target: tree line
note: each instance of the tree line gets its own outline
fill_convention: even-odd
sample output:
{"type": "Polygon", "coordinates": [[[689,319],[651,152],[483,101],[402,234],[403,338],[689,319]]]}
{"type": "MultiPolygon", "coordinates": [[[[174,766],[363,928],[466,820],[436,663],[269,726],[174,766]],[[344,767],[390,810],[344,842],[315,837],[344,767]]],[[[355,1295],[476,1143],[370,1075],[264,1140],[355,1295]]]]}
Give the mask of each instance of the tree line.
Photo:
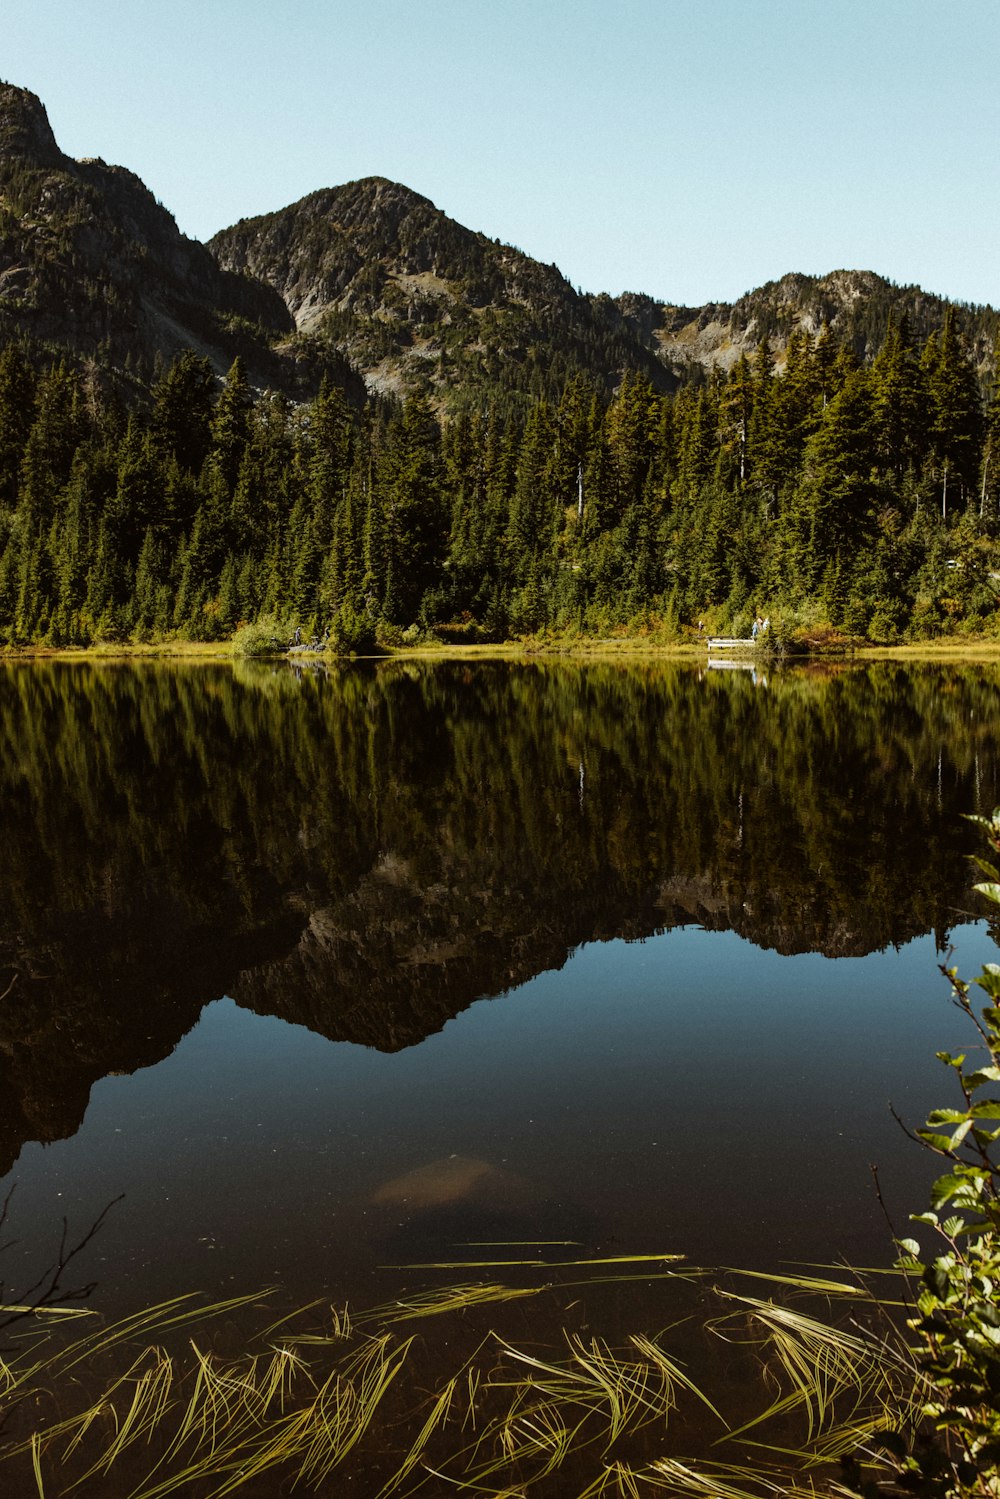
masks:
{"type": "Polygon", "coordinates": [[[372,399],[359,411],[329,382],[305,405],[251,387],[239,359],[220,383],[206,359],[186,351],[130,400],[108,391],[92,368],[39,360],[17,341],[0,350],[0,642],[69,645],[105,640],[224,639],[249,621],[296,624],[351,649],[430,631],[448,638],[494,641],[547,631],[590,634],[630,630],[669,640],[700,621],[709,629],[744,633],[759,609],[790,634],[826,626],[879,641],[995,627],[1000,580],[1000,396],[984,394],[951,313],[918,347],[904,324],[891,322],[880,350],[866,366],[829,331],[791,334],[780,370],[768,346],[671,394],[630,373],[609,400],[583,375],[568,379],[557,399],[539,398],[521,410],[479,392],[442,419],[426,396],[372,399]]]}

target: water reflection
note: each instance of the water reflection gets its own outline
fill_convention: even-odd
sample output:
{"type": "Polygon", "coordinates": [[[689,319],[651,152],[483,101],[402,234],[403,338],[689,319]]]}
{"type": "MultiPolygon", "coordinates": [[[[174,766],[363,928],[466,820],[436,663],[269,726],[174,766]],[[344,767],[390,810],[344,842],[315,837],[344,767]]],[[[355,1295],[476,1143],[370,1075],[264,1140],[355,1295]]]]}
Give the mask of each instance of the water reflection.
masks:
{"type": "Polygon", "coordinates": [[[325,1036],[391,1051],[417,1043],[480,995],[496,995],[562,963],[577,944],[688,925],[731,930],[781,953],[863,954],[952,926],[968,903],[966,854],[975,841],[959,814],[997,802],[998,674],[991,669],[866,669],[778,674],[764,692],[741,672],[706,674],[675,666],[421,665],[392,663],[295,678],[287,669],[53,664],[9,667],[0,674],[0,803],[4,856],[0,864],[0,993],[14,983],[0,1009],[0,1171],[9,1169],[24,1139],[55,1139],[77,1128],[95,1078],[149,1064],[170,1051],[210,999],[227,992],[246,1008],[296,1021],[325,1036]]]}
{"type": "MultiPolygon", "coordinates": [[[[287,668],[37,663],[0,670],[0,1174],[14,1166],[43,1229],[73,1200],[82,1219],[127,1187],[129,1208],[101,1236],[119,1288],[134,1268],[138,1297],[187,1289],[150,1266],[171,1235],[203,1282],[254,1284],[296,1271],[306,1287],[350,1262],[423,1258],[458,1240],[547,1236],[719,1254],[720,1214],[747,1252],[817,1254],[850,1247],[868,1162],[889,1149],[886,1093],[905,1109],[933,1071],[932,1050],[945,1044],[933,955],[967,911],[972,830],[960,814],[997,803],[999,672],[878,666],[751,675],[667,665],[388,663],[296,675],[287,668]],[[713,1155],[698,1121],[721,1089],[741,1147],[713,1155]],[[505,996],[441,1030],[479,997],[505,996]],[[776,1220],[791,1181],[787,1210],[809,1233],[776,1220]],[[265,1225],[253,1205],[263,1193],[274,1211],[265,1225]],[[708,1157],[718,1198],[701,1191],[708,1157]],[[48,1156],[24,1142],[67,1141],[48,1156]],[[884,952],[858,972],[843,960],[884,952]]],[[[921,1201],[905,1171],[894,1187],[904,1205],[921,1201]]]]}

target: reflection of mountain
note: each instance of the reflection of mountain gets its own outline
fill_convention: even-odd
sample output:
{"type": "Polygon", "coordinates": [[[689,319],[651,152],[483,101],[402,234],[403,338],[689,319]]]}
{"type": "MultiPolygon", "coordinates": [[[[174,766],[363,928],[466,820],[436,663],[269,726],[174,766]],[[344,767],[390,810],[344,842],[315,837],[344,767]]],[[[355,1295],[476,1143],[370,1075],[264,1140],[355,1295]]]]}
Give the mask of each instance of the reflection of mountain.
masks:
{"type": "Polygon", "coordinates": [[[967,903],[969,830],[959,813],[997,801],[998,674],[992,669],[908,671],[887,665],[834,674],[786,673],[762,691],[745,678],[671,666],[387,665],[298,680],[290,671],[142,666],[10,665],[0,673],[0,993],[17,976],[0,1009],[0,1168],[7,1168],[25,1139],[57,1139],[78,1127],[94,1080],[165,1057],[210,1000],[227,991],[247,1007],[302,1023],[327,1036],[392,1050],[416,1043],[479,996],[497,994],[563,962],[577,944],[693,922],[785,951],[863,953],[947,926],[967,903]]]}
{"type": "Polygon", "coordinates": [[[652,902],[646,899],[638,911],[630,901],[622,910],[611,891],[575,889],[563,908],[544,909],[534,892],[509,884],[491,884],[489,868],[445,867],[433,885],[422,886],[412,867],[398,859],[383,860],[338,904],[315,910],[292,951],[282,960],[241,974],[231,992],[238,1002],[260,1014],[276,1014],[335,1040],[347,1040],[392,1052],[418,1043],[481,996],[495,996],[563,963],[575,947],[599,935],[647,936],[663,924],[652,902]]]}
{"type": "Polygon", "coordinates": [[[44,952],[10,954],[6,963],[17,972],[16,984],[0,1007],[0,1173],[7,1171],[25,1140],[50,1141],[71,1136],[83,1121],[93,1083],[112,1072],[130,1072],[163,1060],[198,1019],[205,1000],[225,992],[231,975],[254,954],[262,961],[294,941],[298,927],[279,907],[270,930],[241,931],[237,922],[227,935],[222,914],[219,926],[194,927],[177,909],[132,904],[109,919],[101,913],[54,933],[44,952]]]}

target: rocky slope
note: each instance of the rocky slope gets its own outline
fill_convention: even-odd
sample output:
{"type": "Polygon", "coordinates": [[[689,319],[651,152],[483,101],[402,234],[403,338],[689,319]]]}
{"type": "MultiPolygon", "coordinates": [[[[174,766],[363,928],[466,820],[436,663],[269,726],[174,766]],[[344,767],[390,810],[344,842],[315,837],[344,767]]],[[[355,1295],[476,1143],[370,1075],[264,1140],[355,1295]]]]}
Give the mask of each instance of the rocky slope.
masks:
{"type": "Polygon", "coordinates": [[[294,387],[300,370],[272,352],[273,342],[295,326],[283,301],[267,286],[222,268],[204,246],[180,233],[172,216],[133,173],[97,159],[75,161],[60,151],[41,101],[26,90],[0,83],[0,338],[23,333],[39,342],[122,366],[150,369],[158,356],[167,359],[186,347],[208,356],[219,371],[225,370],[238,352],[259,381],[294,387]]]}
{"type": "MultiPolygon", "coordinates": [[[[919,342],[941,326],[950,303],[915,286],[900,287],[869,271],[836,271],[821,277],[791,273],[730,303],[713,303],[697,308],[660,303],[642,294],[583,296],[556,269],[458,224],[417,193],[383,178],[370,178],[315,193],[275,213],[241,221],[208,242],[222,265],[265,282],[281,295],[302,334],[336,345],[363,371],[369,386],[402,393],[415,387],[443,392],[496,383],[529,393],[552,392],[569,373],[584,373],[607,389],[617,385],[626,369],[641,372],[662,390],[717,366],[726,369],[767,341],[780,365],[790,335],[800,328],[815,337],[826,323],[837,337],[850,340],[860,358],[870,358],[881,345],[890,316],[906,324],[919,342]]],[[[1000,320],[993,308],[958,308],[958,322],[981,369],[991,371],[1000,320]]]]}
{"type": "MultiPolygon", "coordinates": [[[[942,326],[948,307],[957,305],[912,285],[901,287],[871,271],[836,270],[820,277],[791,273],[746,294],[734,303],[711,303],[699,308],[657,303],[651,298],[634,294],[593,299],[603,304],[606,320],[618,319],[679,377],[689,377],[695,370],[730,369],[744,354],[752,360],[763,340],[771,347],[780,368],[790,335],[800,329],[815,338],[827,324],[838,340],[850,341],[860,360],[871,359],[881,346],[890,316],[900,325],[905,320],[912,338],[920,343],[942,326]]],[[[1000,314],[990,307],[956,306],[957,322],[982,373],[991,372],[1000,333],[1000,314]]]]}
{"type": "MultiPolygon", "coordinates": [[[[223,230],[204,246],[181,235],[171,215],[132,173],[99,160],[74,161],[59,150],[41,102],[26,90],[0,83],[0,338],[19,332],[86,357],[145,368],[187,346],[208,355],[220,371],[241,353],[256,383],[274,385],[293,395],[312,391],[325,371],[360,400],[364,388],[399,393],[424,389],[444,403],[462,396],[556,396],[575,374],[610,392],[631,369],[666,390],[717,365],[727,368],[767,340],[780,365],[789,336],[798,328],[814,334],[826,323],[866,358],[879,348],[890,315],[906,320],[918,341],[940,326],[950,303],[913,287],[900,287],[868,271],[835,271],[822,277],[789,274],[729,303],[684,308],[638,293],[588,296],[576,291],[559,269],[461,225],[409,188],[377,176],[315,192],[294,204],[223,230]]],[[[992,308],[959,307],[958,325],[983,372],[992,371],[1000,318],[992,308]]]]}
{"type": "Polygon", "coordinates": [[[607,318],[603,305],[576,292],[559,270],[456,223],[420,195],[399,184],[375,177],[317,192],[278,212],[241,222],[210,239],[209,246],[225,268],[263,280],[281,295],[301,332],[335,344],[362,369],[371,387],[396,391],[496,386],[533,394],[553,393],[570,374],[583,373],[607,388],[617,384],[626,369],[638,369],[662,389],[676,383],[668,366],[619,318],[607,318]]]}

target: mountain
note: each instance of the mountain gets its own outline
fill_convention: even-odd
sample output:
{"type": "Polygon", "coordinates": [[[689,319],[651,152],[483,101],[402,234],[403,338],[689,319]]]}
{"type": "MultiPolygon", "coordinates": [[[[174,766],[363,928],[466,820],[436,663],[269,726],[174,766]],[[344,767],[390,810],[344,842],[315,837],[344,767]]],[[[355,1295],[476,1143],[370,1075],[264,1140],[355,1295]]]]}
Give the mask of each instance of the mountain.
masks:
{"type": "MultiPolygon", "coordinates": [[[[584,295],[557,268],[456,222],[416,191],[378,176],[316,191],[277,212],[238,221],[203,245],[180,234],[172,216],[133,173],[94,159],[75,161],[60,151],[41,101],[27,90],[0,83],[0,339],[24,333],[49,346],[144,371],[186,347],[207,355],[220,372],[240,353],[254,382],[297,396],[313,393],[325,372],[360,402],[365,391],[426,391],[445,405],[462,398],[558,396],[569,378],[581,375],[608,395],[633,370],[664,391],[754,353],[765,339],[780,363],[789,338],[797,328],[816,334],[826,323],[864,359],[880,347],[890,315],[906,321],[918,342],[940,327],[951,304],[914,286],[899,287],[872,272],[838,270],[824,276],[786,275],[729,303],[684,308],[638,293],[584,295]]],[[[959,307],[955,323],[982,373],[991,372],[1000,319],[992,308],[959,307]]]]}
{"type": "Polygon", "coordinates": [[[240,354],[256,380],[292,388],[308,382],[293,361],[275,355],[271,345],[295,326],[281,298],[265,284],[223,269],[203,245],[181,234],[172,216],[132,172],[96,159],[74,160],[60,151],[41,100],[24,89],[0,83],[0,338],[24,333],[40,343],[117,365],[150,369],[158,357],[168,360],[185,347],[207,356],[220,373],[240,354]]]}
{"type": "Polygon", "coordinates": [[[410,389],[457,390],[505,388],[533,395],[556,394],[570,376],[582,373],[610,391],[628,370],[640,371],[660,390],[678,383],[655,349],[644,345],[624,319],[607,316],[603,303],[575,291],[558,269],[456,223],[418,193],[378,176],[313,193],[279,212],[244,220],[212,237],[208,245],[225,269],[262,280],[282,296],[300,334],[336,344],[362,371],[370,387],[400,393],[410,389]]]}
{"type": "Polygon", "coordinates": [[[953,306],[968,349],[981,373],[991,373],[1000,330],[1000,314],[993,308],[954,304],[915,285],[900,286],[870,271],[835,270],[821,277],[792,273],[747,293],[733,304],[716,303],[697,308],[658,303],[649,297],[631,293],[615,298],[596,297],[608,322],[618,321],[680,377],[717,366],[729,370],[743,354],[751,358],[765,339],[780,362],[790,336],[800,329],[815,338],[827,324],[839,342],[849,342],[862,362],[873,357],[882,345],[890,317],[900,326],[905,320],[912,338],[919,344],[942,327],[948,309],[953,306]]]}
{"type": "MultiPolygon", "coordinates": [[[[208,241],[223,267],[260,279],[281,295],[301,334],[336,345],[362,370],[370,387],[403,393],[416,387],[440,393],[499,386],[535,394],[554,394],[571,374],[584,374],[609,391],[628,370],[639,371],[658,389],[670,389],[717,366],[728,368],[767,340],[780,361],[790,335],[800,328],[815,336],[827,323],[838,339],[849,340],[862,360],[873,356],[883,341],[890,316],[907,324],[918,341],[942,326],[950,303],[915,286],[900,287],[869,271],[836,271],[821,277],[789,274],[731,303],[692,308],[662,303],[642,294],[587,296],[575,291],[559,270],[457,224],[417,192],[375,176],[315,193],[275,213],[241,221],[208,241]]],[[[1000,317],[992,308],[959,308],[958,323],[979,366],[991,370],[1000,317]]]]}

